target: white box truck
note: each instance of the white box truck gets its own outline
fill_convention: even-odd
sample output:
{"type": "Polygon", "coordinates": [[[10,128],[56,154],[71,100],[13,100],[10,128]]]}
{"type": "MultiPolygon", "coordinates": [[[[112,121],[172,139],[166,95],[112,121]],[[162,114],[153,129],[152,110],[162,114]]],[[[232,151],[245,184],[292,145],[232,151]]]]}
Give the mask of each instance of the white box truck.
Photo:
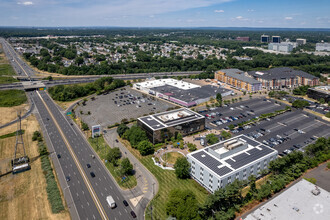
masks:
{"type": "Polygon", "coordinates": [[[111,208],[115,208],[116,206],[116,204],[112,196],[107,196],[107,197],[106,199],[108,203],[111,208]]]}

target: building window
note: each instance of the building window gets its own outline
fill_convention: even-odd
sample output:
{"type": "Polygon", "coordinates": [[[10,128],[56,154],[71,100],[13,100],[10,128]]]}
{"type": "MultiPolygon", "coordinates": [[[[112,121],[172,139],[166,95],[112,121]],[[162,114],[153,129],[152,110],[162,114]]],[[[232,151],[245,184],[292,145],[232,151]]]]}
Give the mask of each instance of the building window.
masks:
{"type": "Polygon", "coordinates": [[[240,178],[239,177],[239,173],[236,173],[236,179],[240,178]]]}
{"type": "Polygon", "coordinates": [[[194,160],[193,162],[192,160],[192,164],[195,164],[194,160]]]}

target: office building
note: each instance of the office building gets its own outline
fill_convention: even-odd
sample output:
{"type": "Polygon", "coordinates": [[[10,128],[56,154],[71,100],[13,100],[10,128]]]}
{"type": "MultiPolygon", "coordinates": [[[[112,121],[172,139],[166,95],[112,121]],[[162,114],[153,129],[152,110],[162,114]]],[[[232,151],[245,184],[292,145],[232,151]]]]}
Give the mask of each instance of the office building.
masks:
{"type": "Polygon", "coordinates": [[[201,131],[205,129],[205,117],[189,109],[185,108],[180,108],[182,109],[177,109],[170,111],[159,113],[152,115],[141,117],[137,119],[137,125],[145,130],[148,137],[153,144],[164,142],[165,139],[170,139],[172,136],[176,137],[179,132],[183,136],[184,136],[201,131]]]}
{"type": "Polygon", "coordinates": [[[244,72],[238,69],[221,69],[223,70],[216,71],[215,74],[215,79],[221,82],[225,83],[243,91],[256,92],[262,89],[262,86],[260,82],[256,80],[251,77],[245,75],[244,72]]]}
{"type": "Polygon", "coordinates": [[[260,176],[259,172],[268,168],[269,162],[277,158],[278,152],[275,150],[267,146],[244,135],[240,135],[235,137],[196,151],[188,154],[187,159],[191,165],[190,173],[193,178],[209,191],[213,193],[217,189],[222,188],[231,183],[236,179],[241,180],[247,180],[250,175],[260,176]]]}
{"type": "Polygon", "coordinates": [[[281,37],[279,36],[272,36],[272,43],[280,43],[281,41],[281,37]]]}
{"type": "Polygon", "coordinates": [[[269,35],[261,35],[261,42],[264,43],[269,43],[269,38],[270,40],[269,35]]]}
{"type": "Polygon", "coordinates": [[[298,46],[306,44],[306,39],[305,39],[300,38],[296,39],[296,42],[298,46]]]}
{"type": "Polygon", "coordinates": [[[294,47],[295,48],[296,47],[296,43],[288,42],[282,42],[280,43],[269,43],[268,46],[268,50],[271,50],[275,51],[288,53],[292,51],[294,47]]]}
{"type": "Polygon", "coordinates": [[[251,40],[250,39],[249,37],[237,37],[236,40],[239,41],[247,42],[251,40]]]}
{"type": "Polygon", "coordinates": [[[304,85],[308,85],[312,87],[315,86],[319,85],[319,78],[300,70],[296,70],[288,67],[278,67],[280,68],[275,68],[263,71],[251,71],[247,72],[247,74],[262,83],[262,88],[269,89],[293,88],[304,85]]]}
{"type": "Polygon", "coordinates": [[[330,43],[316,43],[316,51],[330,51],[330,43]]]}
{"type": "Polygon", "coordinates": [[[300,181],[291,186],[287,189],[265,203],[260,206],[258,206],[249,214],[243,220],[265,220],[276,219],[280,220],[284,219],[297,220],[314,220],[329,219],[330,215],[330,209],[327,207],[330,207],[330,193],[323,189],[304,179],[301,179],[300,181]]]}
{"type": "Polygon", "coordinates": [[[317,100],[320,100],[322,98],[324,99],[326,103],[330,102],[330,86],[319,86],[317,87],[309,88],[307,92],[307,96],[310,98],[317,100]]]}
{"type": "Polygon", "coordinates": [[[133,87],[134,88],[148,94],[154,95],[159,98],[167,100],[176,104],[178,104],[184,107],[191,107],[207,101],[212,97],[215,98],[217,93],[219,93],[223,96],[227,96],[232,94],[232,91],[218,86],[210,85],[201,86],[199,85],[183,81],[172,79],[162,79],[158,80],[152,80],[134,84],[133,87]]]}

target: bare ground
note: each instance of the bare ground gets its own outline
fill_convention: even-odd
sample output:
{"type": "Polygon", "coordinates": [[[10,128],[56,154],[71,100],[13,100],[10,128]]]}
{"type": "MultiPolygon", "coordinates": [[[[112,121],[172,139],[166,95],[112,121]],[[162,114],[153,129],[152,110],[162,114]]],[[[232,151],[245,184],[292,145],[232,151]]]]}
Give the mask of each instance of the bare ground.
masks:
{"type": "Polygon", "coordinates": [[[0,110],[0,125],[2,125],[12,121],[16,119],[17,117],[17,112],[20,111],[21,113],[21,115],[23,115],[28,111],[29,107],[29,105],[27,104],[22,104],[22,105],[11,107],[1,107],[0,110]]]}

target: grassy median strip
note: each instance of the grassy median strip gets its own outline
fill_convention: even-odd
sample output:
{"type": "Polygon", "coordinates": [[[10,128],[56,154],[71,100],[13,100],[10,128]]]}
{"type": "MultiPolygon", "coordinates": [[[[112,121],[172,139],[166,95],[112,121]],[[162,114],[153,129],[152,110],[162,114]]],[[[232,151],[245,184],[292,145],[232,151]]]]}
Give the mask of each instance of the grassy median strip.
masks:
{"type": "Polygon", "coordinates": [[[110,148],[105,141],[102,135],[99,137],[94,138],[94,139],[90,137],[88,140],[91,145],[93,148],[97,153],[101,159],[105,164],[107,168],[115,179],[119,186],[123,189],[129,189],[133,188],[137,185],[137,181],[135,176],[133,175],[127,175],[125,176],[125,180],[122,180],[122,177],[119,171],[120,167],[116,167],[111,163],[109,162],[105,163],[107,154],[109,153],[110,148]]]}
{"type": "Polygon", "coordinates": [[[27,101],[27,98],[24,91],[18,90],[2,90],[4,91],[0,91],[0,107],[9,107],[21,105],[27,101]]]}
{"type": "Polygon", "coordinates": [[[60,192],[56,181],[55,178],[48,155],[43,155],[41,158],[41,166],[44,172],[44,173],[46,180],[46,184],[47,184],[46,188],[48,199],[50,203],[51,207],[53,213],[58,213],[64,210],[64,208],[60,192]]]}
{"type": "MultiPolygon", "coordinates": [[[[150,205],[152,205],[152,214],[154,218],[159,219],[167,219],[166,208],[166,203],[168,200],[168,196],[171,190],[176,189],[187,190],[191,190],[196,196],[197,201],[201,204],[203,204],[205,200],[209,193],[201,186],[197,182],[192,179],[178,179],[176,176],[174,171],[168,170],[164,170],[159,167],[155,165],[152,159],[152,155],[146,156],[141,156],[138,150],[134,149],[130,146],[129,142],[121,139],[121,140],[134,156],[139,159],[142,163],[157,179],[159,183],[159,190],[157,194],[151,202],[146,210],[145,217],[147,219],[151,219],[150,212],[150,205]]],[[[152,182],[148,184],[153,184],[152,182]]]]}

